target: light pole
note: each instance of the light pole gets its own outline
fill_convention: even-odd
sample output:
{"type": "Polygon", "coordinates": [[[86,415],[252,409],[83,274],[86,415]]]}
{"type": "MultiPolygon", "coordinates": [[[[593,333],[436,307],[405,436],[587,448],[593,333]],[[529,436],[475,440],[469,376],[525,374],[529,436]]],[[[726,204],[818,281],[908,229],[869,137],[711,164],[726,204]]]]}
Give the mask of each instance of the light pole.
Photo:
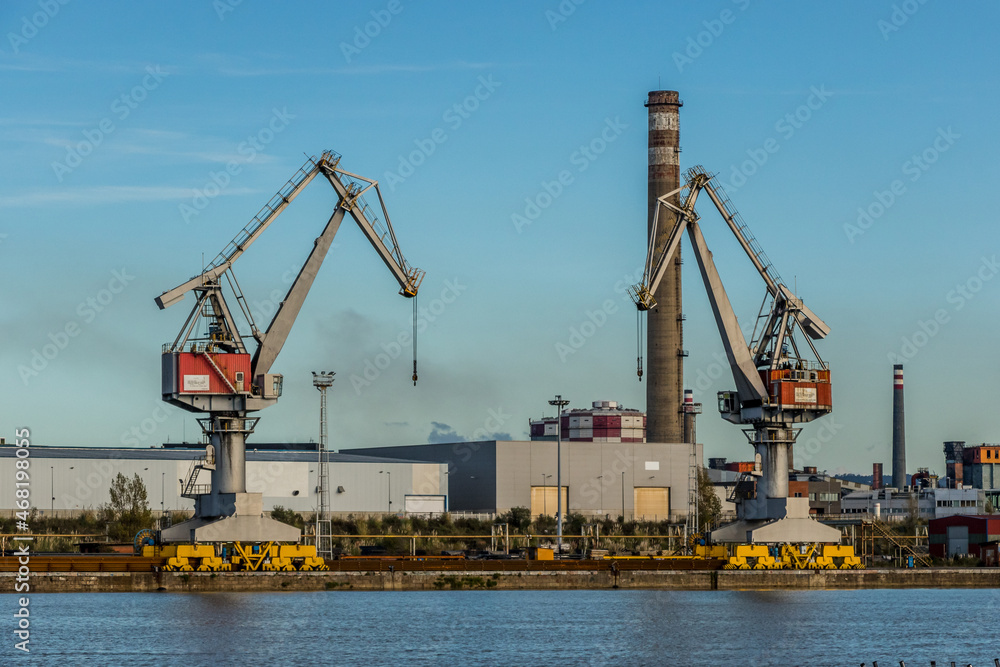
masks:
{"type": "Polygon", "coordinates": [[[51,511],[54,515],[54,466],[50,466],[50,480],[51,502],[51,511]]]}
{"type": "Polygon", "coordinates": [[[623,526],[625,522],[625,474],[624,470],[621,474],[622,478],[622,514],[623,526]]]}
{"type": "Polygon", "coordinates": [[[561,418],[564,407],[569,404],[568,400],[563,399],[561,395],[556,395],[554,399],[549,401],[550,405],[557,406],[557,514],[557,550],[561,556],[563,519],[562,512],[561,483],[561,418]]]}
{"type": "Polygon", "coordinates": [[[381,475],[383,473],[387,475],[387,481],[388,503],[388,512],[391,513],[391,507],[392,503],[391,498],[391,471],[379,471],[381,475]]]}
{"type": "Polygon", "coordinates": [[[543,516],[547,516],[547,504],[546,481],[547,479],[552,477],[552,475],[547,475],[543,473],[542,475],[543,479],[542,489],[543,497],[543,516]]]}
{"type": "Polygon", "coordinates": [[[161,472],[161,523],[164,515],[165,507],[165,472],[161,472]]]}
{"type": "Polygon", "coordinates": [[[596,479],[599,480],[601,501],[599,513],[601,515],[603,515],[603,475],[599,475],[596,479]]]}
{"type": "Polygon", "coordinates": [[[335,372],[331,371],[312,372],[314,386],[321,393],[320,412],[320,428],[318,445],[317,474],[318,499],[315,523],[315,536],[314,541],[319,557],[332,557],[332,539],[328,536],[330,524],[326,516],[329,510],[328,456],[325,455],[328,437],[327,426],[327,391],[334,382],[335,372]]]}

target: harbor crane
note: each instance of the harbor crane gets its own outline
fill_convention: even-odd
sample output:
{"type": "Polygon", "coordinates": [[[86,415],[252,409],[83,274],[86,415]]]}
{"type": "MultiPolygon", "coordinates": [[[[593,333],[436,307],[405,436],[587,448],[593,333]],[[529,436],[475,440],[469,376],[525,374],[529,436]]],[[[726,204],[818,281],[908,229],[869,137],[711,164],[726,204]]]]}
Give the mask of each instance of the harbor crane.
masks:
{"type": "MultiPolygon", "coordinates": [[[[154,299],[161,310],[176,304],[192,291],[196,302],[174,341],[162,347],[162,400],[185,410],[208,415],[198,420],[209,443],[205,457],[195,463],[181,494],[195,500],[195,517],[161,532],[163,542],[233,542],[298,541],[300,530],[264,516],[261,493],[247,493],[245,445],[260,418],[247,416],[275,404],[281,395],[283,376],[271,371],[345,215],[350,214],[397,281],[403,297],[415,298],[425,272],[411,266],[402,254],[377,182],[342,169],[340,155],[329,150],[309,159],[201,273],[154,299]],[[338,196],[336,206],[309,255],[269,323],[262,329],[255,320],[233,272],[233,265],[315,177],[322,174],[338,196]],[[249,336],[241,333],[222,291],[225,280],[248,326],[249,336]],[[378,211],[369,206],[362,195],[374,189],[378,202],[378,211]],[[196,483],[202,470],[210,472],[211,485],[196,483]]],[[[412,382],[417,381],[415,338],[412,382]]]]}
{"type": "MultiPolygon", "coordinates": [[[[745,425],[744,433],[755,450],[755,470],[740,479],[732,498],[737,504],[737,521],[711,532],[713,542],[771,543],[840,542],[840,532],[809,518],[808,498],[788,498],[788,474],[792,447],[801,429],[794,425],[813,421],[833,411],[829,364],[822,360],[813,342],[825,338],[831,329],[786,286],[717,181],[699,165],[687,170],[683,187],[658,198],[642,282],[628,290],[640,313],[657,307],[653,296],[677,252],[683,233],[687,230],[737,388],[718,393],[720,415],[731,423],[745,425]],[[744,336],[701,230],[695,206],[702,191],[706,193],[742,247],[765,284],[766,292],[749,344],[744,336]],[[657,225],[674,223],[665,244],[657,246],[657,225]],[[677,194],[681,200],[678,206],[669,200],[677,194]]],[[[638,371],[641,379],[641,348],[638,371]]]]}

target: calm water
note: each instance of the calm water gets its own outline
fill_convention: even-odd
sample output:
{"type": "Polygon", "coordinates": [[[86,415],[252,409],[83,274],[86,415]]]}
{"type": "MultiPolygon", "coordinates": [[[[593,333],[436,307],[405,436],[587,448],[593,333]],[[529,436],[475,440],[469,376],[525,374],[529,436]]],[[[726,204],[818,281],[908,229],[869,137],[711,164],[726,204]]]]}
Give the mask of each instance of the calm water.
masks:
{"type": "MultiPolygon", "coordinates": [[[[212,594],[36,594],[31,597],[32,653],[27,659],[13,648],[12,634],[5,629],[0,664],[106,665],[129,664],[225,665],[390,664],[425,665],[481,664],[488,665],[859,665],[876,659],[884,667],[906,660],[907,665],[951,664],[991,667],[1000,650],[995,621],[1000,610],[1000,590],[949,590],[758,592],[552,591],[353,592],[212,594]]],[[[8,629],[15,606],[14,595],[0,595],[0,612],[8,629]]]]}

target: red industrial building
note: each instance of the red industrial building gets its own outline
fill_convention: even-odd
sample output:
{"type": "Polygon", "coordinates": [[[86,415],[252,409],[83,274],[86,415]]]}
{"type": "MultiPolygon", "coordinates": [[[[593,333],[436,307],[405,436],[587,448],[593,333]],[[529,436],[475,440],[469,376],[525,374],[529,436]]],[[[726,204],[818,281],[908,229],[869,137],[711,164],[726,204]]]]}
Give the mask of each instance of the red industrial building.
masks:
{"type": "MultiPolygon", "coordinates": [[[[646,415],[640,411],[622,407],[615,401],[593,401],[592,408],[567,410],[562,412],[562,439],[566,441],[589,442],[625,443],[633,442],[640,443],[646,442],[646,415]]],[[[556,417],[544,417],[538,420],[529,420],[530,436],[532,440],[557,440],[556,417]]]]}
{"type": "Polygon", "coordinates": [[[1000,515],[955,515],[929,520],[928,536],[930,556],[940,558],[949,558],[957,555],[962,556],[966,555],[983,558],[986,551],[996,552],[996,545],[1000,540],[1000,515]]]}

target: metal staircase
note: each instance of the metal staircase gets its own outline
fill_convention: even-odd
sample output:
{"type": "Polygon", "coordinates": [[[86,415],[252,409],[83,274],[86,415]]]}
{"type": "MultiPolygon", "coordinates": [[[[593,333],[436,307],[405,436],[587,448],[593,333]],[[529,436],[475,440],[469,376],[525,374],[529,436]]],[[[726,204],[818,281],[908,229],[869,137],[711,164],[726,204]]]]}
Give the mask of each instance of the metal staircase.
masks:
{"type": "Polygon", "coordinates": [[[197,496],[211,494],[211,484],[198,484],[197,482],[200,471],[204,470],[215,471],[215,459],[209,460],[207,455],[193,460],[189,469],[186,482],[181,494],[182,497],[195,499],[197,496]]]}
{"type": "Polygon", "coordinates": [[[883,539],[889,542],[899,550],[900,554],[913,557],[914,563],[926,567],[932,566],[926,555],[916,550],[910,545],[902,541],[888,531],[881,522],[873,520],[863,520],[862,525],[863,540],[867,543],[870,539],[872,548],[872,553],[868,553],[866,548],[864,555],[869,558],[874,557],[874,541],[877,539],[883,539]],[[864,540],[867,536],[868,540],[864,540]]]}

